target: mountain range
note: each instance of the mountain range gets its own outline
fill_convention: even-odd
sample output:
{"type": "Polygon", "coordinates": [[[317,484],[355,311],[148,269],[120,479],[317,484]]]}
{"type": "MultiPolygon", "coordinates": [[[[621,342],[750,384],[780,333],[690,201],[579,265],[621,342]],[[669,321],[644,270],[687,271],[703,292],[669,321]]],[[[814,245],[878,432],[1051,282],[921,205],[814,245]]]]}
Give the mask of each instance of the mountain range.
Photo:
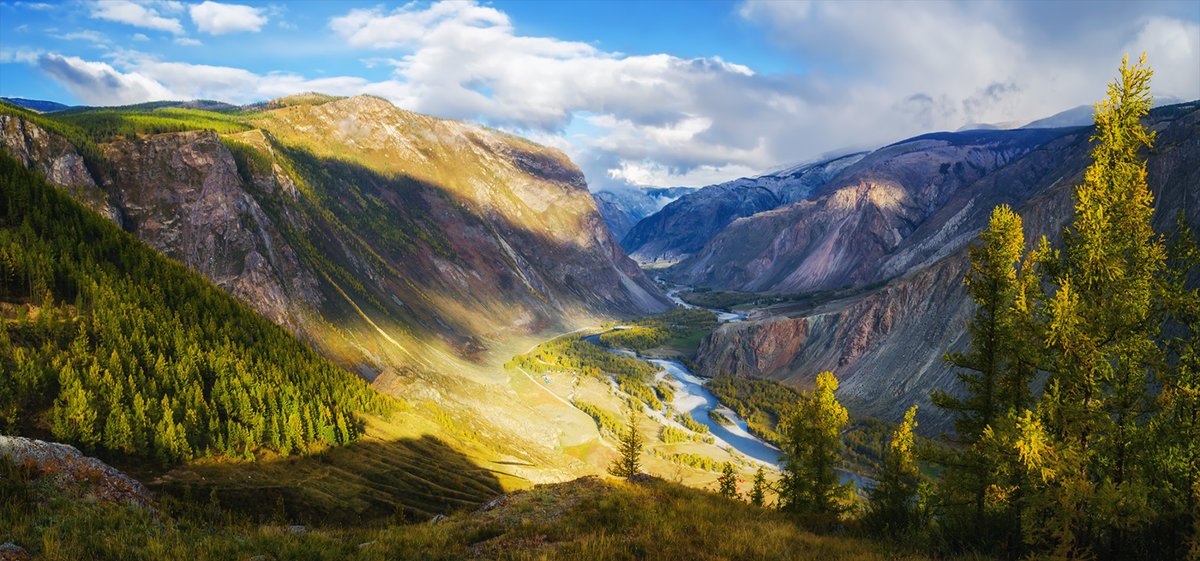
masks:
{"type": "MultiPolygon", "coordinates": [[[[1025,220],[1026,239],[1032,244],[1045,234],[1054,244],[1072,212],[1073,186],[1079,184],[1089,161],[1090,126],[929,133],[872,151],[810,165],[782,176],[800,186],[791,200],[779,195],[780,175],[744,179],[700,189],[681,198],[638,223],[622,241],[629,254],[646,265],[656,265],[655,275],[680,285],[765,296],[780,303],[751,310],[749,321],[722,326],[703,342],[695,359],[703,376],[730,375],[778,380],[805,389],[820,371],[831,370],[842,380],[838,396],[854,413],[896,420],[911,403],[926,404],[922,430],[931,435],[949,428],[944,417],[927,404],[931,389],[955,389],[954,375],[941,359],[946,352],[964,348],[965,327],[974,309],[961,283],[968,266],[966,248],[975,240],[996,204],[1010,204],[1025,220]]],[[[1155,108],[1146,121],[1159,137],[1148,155],[1149,182],[1156,199],[1155,231],[1169,232],[1181,212],[1194,229],[1200,222],[1200,207],[1195,188],[1200,182],[1200,102],[1155,108]]]]}

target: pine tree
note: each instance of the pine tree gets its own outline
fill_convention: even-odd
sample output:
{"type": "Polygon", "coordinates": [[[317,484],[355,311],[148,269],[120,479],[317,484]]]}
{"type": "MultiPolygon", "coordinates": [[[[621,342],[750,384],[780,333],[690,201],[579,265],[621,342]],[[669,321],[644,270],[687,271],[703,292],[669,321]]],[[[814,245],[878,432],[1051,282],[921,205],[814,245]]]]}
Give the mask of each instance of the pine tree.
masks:
{"type": "Polygon", "coordinates": [[[813,391],[804,393],[786,431],[783,475],[780,481],[780,509],[795,514],[809,513],[836,517],[842,513],[853,489],[853,483],[839,484],[837,474],[834,470],[842,446],[841,431],[848,422],[848,412],[836,400],[834,393],[839,383],[831,372],[824,372],[817,376],[817,386],[813,391]]]}
{"type": "Polygon", "coordinates": [[[914,443],[915,415],[918,406],[914,405],[906,414],[904,420],[894,433],[876,485],[869,493],[869,505],[865,520],[868,526],[896,537],[917,524],[917,520],[919,471],[915,463],[913,448],[914,443]]]}
{"type": "Polygon", "coordinates": [[[615,459],[609,467],[608,472],[614,476],[628,479],[640,473],[640,457],[643,447],[642,435],[638,432],[637,423],[638,419],[635,411],[631,409],[627,413],[627,423],[626,430],[621,437],[618,449],[619,457],[615,459]]]}
{"type": "Polygon", "coordinates": [[[111,408],[105,425],[103,443],[107,449],[122,452],[128,454],[135,451],[133,444],[133,432],[124,405],[119,404],[111,408]]]}
{"type": "Polygon", "coordinates": [[[760,507],[764,505],[765,500],[766,482],[764,473],[761,465],[757,470],[753,480],[752,488],[749,495],[750,503],[760,507]]]}
{"type": "Polygon", "coordinates": [[[737,484],[737,475],[732,463],[727,461],[723,466],[722,475],[718,478],[719,490],[719,494],[724,497],[731,499],[738,499],[737,484]]]}

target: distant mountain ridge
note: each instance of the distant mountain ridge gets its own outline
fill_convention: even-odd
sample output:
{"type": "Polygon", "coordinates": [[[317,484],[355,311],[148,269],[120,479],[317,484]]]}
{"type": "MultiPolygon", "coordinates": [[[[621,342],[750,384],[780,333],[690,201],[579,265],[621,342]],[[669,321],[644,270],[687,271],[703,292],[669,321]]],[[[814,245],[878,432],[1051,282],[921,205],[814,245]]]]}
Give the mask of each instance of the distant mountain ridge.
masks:
{"type": "Polygon", "coordinates": [[[852,164],[862,157],[864,153],[855,153],[752,178],[744,178],[706,187],[681,197],[635,225],[621,242],[630,256],[644,264],[677,262],[702,248],[712,236],[737,219],[804,199],[847,166],[852,164]]]}
{"type": "Polygon", "coordinates": [[[617,191],[601,191],[592,194],[598,208],[614,238],[618,240],[622,239],[635,224],[644,218],[659,211],[666,205],[684,195],[693,192],[695,188],[683,187],[659,188],[643,187],[617,191]]]}
{"type": "Polygon", "coordinates": [[[73,106],[51,101],[39,100],[20,98],[0,97],[0,100],[28,109],[41,113],[53,112],[70,108],[73,106]]]}

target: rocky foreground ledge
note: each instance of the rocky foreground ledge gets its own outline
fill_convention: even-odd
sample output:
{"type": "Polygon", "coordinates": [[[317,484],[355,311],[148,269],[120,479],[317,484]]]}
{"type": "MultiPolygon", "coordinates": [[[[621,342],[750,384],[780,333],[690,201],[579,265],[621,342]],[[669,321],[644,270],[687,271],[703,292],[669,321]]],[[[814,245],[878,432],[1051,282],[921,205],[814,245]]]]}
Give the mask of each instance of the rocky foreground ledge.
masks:
{"type": "Polygon", "coordinates": [[[61,487],[79,486],[90,483],[89,492],[99,500],[116,503],[133,503],[145,506],[152,506],[153,496],[142,484],[96,458],[83,455],[79,450],[72,446],[59,443],[48,442],[22,437],[0,436],[0,457],[8,457],[18,468],[32,468],[43,474],[57,475],[61,487]]]}

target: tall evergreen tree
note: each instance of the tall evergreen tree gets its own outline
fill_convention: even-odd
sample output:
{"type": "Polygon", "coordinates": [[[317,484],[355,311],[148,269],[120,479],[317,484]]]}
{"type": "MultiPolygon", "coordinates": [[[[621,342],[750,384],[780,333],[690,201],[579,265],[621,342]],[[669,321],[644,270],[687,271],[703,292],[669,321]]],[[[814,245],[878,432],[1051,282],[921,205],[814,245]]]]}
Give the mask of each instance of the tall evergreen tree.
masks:
{"type": "Polygon", "coordinates": [[[1200,557],[1200,291],[1187,288],[1188,281],[1200,273],[1200,244],[1181,216],[1169,250],[1162,283],[1163,299],[1174,335],[1166,345],[1170,356],[1161,378],[1162,391],[1158,399],[1160,408],[1152,422],[1151,442],[1153,451],[1149,476],[1153,482],[1154,503],[1159,507],[1158,533],[1165,534],[1165,542],[1172,544],[1167,554],[1182,558],[1189,550],[1193,557],[1200,557]]]}
{"type": "Polygon", "coordinates": [[[810,513],[836,517],[846,510],[844,505],[853,490],[853,483],[839,484],[835,468],[842,445],[841,432],[848,422],[848,412],[838,402],[834,395],[839,383],[832,373],[824,372],[818,375],[816,389],[804,393],[786,431],[783,474],[780,483],[780,509],[797,514],[810,513]]]}
{"type": "Polygon", "coordinates": [[[1018,542],[1019,522],[1012,502],[988,503],[989,490],[1009,482],[997,480],[997,459],[983,442],[985,431],[998,428],[1001,420],[1025,410],[1031,403],[1030,384],[1036,372],[1029,340],[1034,336],[1029,304],[1031,296],[1036,295],[1034,269],[1022,264],[1021,257],[1025,244],[1021,218],[1005,204],[994,208],[988,228],[980,234],[980,243],[968,249],[972,267],[963,280],[977,309],[968,328],[971,344],[965,352],[947,354],[945,361],[957,368],[958,396],[938,389],[931,396],[934,405],[953,415],[955,432],[949,439],[958,445],[950,457],[942,458],[947,468],[939,490],[941,508],[946,514],[944,527],[949,540],[973,547],[995,547],[1000,543],[1018,542]]]}
{"type": "Polygon", "coordinates": [[[765,500],[766,482],[765,475],[761,466],[757,470],[753,479],[752,487],[749,496],[750,503],[759,507],[764,506],[765,500]]]}
{"type": "Polygon", "coordinates": [[[1145,428],[1152,404],[1148,383],[1162,357],[1158,346],[1163,319],[1156,297],[1157,278],[1164,259],[1164,244],[1150,226],[1153,198],[1146,184],[1145,159],[1141,151],[1152,144],[1155,136],[1139,123],[1150,107],[1149,81],[1152,74],[1143,57],[1131,67],[1126,56],[1117,79],[1110,83],[1107,98],[1096,104],[1092,159],[1083,183],[1075,189],[1076,204],[1072,223],[1064,230],[1062,252],[1042,260],[1050,287],[1042,307],[1051,374],[1044,406],[1040,410],[1060,456],[1080,458],[1078,469],[1057,479],[1037,501],[1039,514],[1057,523],[1071,522],[1055,544],[1058,552],[1105,552],[1117,556],[1128,555],[1126,535],[1143,526],[1150,515],[1146,496],[1149,488],[1141,460],[1147,444],[1145,428]]]}
{"type": "Polygon", "coordinates": [[[917,524],[918,518],[918,488],[920,473],[915,462],[913,447],[914,443],[914,430],[917,425],[915,417],[918,406],[914,405],[907,411],[904,421],[893,434],[876,486],[869,491],[869,504],[865,520],[868,526],[896,537],[917,524]]]}
{"type": "Polygon", "coordinates": [[[643,447],[642,435],[638,432],[637,423],[638,419],[637,413],[631,409],[627,413],[627,427],[621,437],[618,448],[618,456],[610,465],[608,471],[613,476],[629,479],[640,472],[640,457],[643,447]]]}

